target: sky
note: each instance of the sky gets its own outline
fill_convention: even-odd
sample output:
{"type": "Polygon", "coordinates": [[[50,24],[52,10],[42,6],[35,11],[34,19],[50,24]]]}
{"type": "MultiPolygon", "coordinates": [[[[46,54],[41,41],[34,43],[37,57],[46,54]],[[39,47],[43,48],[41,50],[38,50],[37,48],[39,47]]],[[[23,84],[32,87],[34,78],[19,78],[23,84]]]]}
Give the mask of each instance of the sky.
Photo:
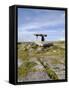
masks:
{"type": "MultiPolygon", "coordinates": [[[[65,40],[65,12],[60,10],[50,10],[44,9],[46,10],[40,9],[34,9],[22,8],[18,8],[18,42],[21,42],[26,41],[26,42],[30,41],[34,41],[36,40],[36,36],[35,38],[34,34],[47,34],[47,38],[46,36],[45,39],[47,41],[52,41],[65,40]]],[[[37,39],[40,40],[40,37],[37,39]]]]}

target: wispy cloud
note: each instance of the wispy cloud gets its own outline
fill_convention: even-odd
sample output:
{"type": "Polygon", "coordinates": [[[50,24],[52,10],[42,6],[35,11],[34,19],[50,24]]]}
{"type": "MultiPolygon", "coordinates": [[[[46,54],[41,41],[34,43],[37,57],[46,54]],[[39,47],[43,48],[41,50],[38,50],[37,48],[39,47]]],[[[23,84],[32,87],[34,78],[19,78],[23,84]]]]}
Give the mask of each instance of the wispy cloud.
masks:
{"type": "Polygon", "coordinates": [[[21,9],[21,11],[19,8],[18,16],[19,14],[18,19],[18,41],[29,40],[34,40],[34,37],[32,35],[35,33],[44,33],[48,34],[50,38],[47,39],[51,40],[52,37],[52,40],[56,39],[60,39],[60,35],[62,37],[64,37],[64,32],[65,34],[64,30],[65,32],[65,16],[64,11],[59,11],[49,10],[51,11],[47,10],[43,10],[45,11],[39,10],[29,10],[31,11],[24,9],[26,10],[21,9]]]}

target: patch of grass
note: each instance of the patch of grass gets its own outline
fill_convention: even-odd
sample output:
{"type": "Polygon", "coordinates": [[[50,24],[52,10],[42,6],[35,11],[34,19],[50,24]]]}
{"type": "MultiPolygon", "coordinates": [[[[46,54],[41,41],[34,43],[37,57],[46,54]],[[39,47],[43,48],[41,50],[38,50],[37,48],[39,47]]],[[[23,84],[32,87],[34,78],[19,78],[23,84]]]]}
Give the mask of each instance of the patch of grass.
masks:
{"type": "Polygon", "coordinates": [[[54,73],[56,72],[52,70],[48,64],[49,63],[44,64],[40,59],[38,60],[41,64],[41,66],[42,64],[45,69],[49,77],[53,80],[58,80],[59,79],[56,73],[54,73]]]}
{"type": "Polygon", "coordinates": [[[24,67],[22,66],[18,68],[18,76],[20,80],[21,78],[26,76],[28,72],[28,71],[27,67],[24,67]]]}
{"type": "Polygon", "coordinates": [[[26,51],[20,50],[18,53],[18,57],[22,60],[29,60],[29,53],[26,51]]]}
{"type": "Polygon", "coordinates": [[[55,58],[51,61],[51,64],[63,64],[61,61],[55,58]]]}
{"type": "Polygon", "coordinates": [[[31,46],[33,49],[35,49],[39,46],[36,45],[31,46]]]}
{"type": "Polygon", "coordinates": [[[25,43],[25,44],[18,44],[18,47],[20,47],[21,46],[21,50],[18,50],[18,57],[21,58],[22,60],[27,60],[30,59],[30,56],[35,56],[36,58],[37,56],[49,56],[49,55],[52,56],[53,54],[54,56],[64,56],[65,52],[64,48],[61,47],[62,45],[64,45],[64,42],[56,42],[56,45],[54,45],[50,47],[46,47],[45,49],[44,47],[40,47],[38,46],[33,43],[33,44],[31,44],[29,43],[29,44],[28,43],[27,44],[25,43]],[[42,48],[42,50],[39,51],[38,53],[38,48],[42,48]],[[30,47],[27,49],[27,46],[30,45],[30,47]],[[33,50],[29,52],[30,49],[32,48],[33,50]],[[57,43],[61,43],[59,45],[57,43]],[[30,53],[30,56],[29,56],[29,53],[30,53]],[[26,45],[25,44],[26,44],[26,45]],[[61,44],[61,45],[60,45],[61,44]]]}
{"type": "Polygon", "coordinates": [[[64,55],[65,52],[63,48],[57,46],[53,46],[49,48],[48,47],[47,51],[43,52],[47,55],[55,55],[56,57],[56,55],[60,56],[64,55]]]}
{"type": "Polygon", "coordinates": [[[37,65],[37,63],[33,62],[25,61],[18,69],[18,77],[20,78],[25,77],[28,73],[29,72],[31,71],[33,67],[37,65]]]}
{"type": "Polygon", "coordinates": [[[36,63],[32,61],[33,62],[28,61],[24,63],[24,66],[28,68],[29,69],[37,65],[37,63],[36,63]]]}
{"type": "Polygon", "coordinates": [[[59,79],[56,73],[50,68],[46,69],[46,71],[47,72],[49,77],[54,80],[58,80],[59,79]]]}
{"type": "Polygon", "coordinates": [[[32,67],[31,72],[35,72],[40,71],[38,70],[34,68],[33,69],[32,67]]]}

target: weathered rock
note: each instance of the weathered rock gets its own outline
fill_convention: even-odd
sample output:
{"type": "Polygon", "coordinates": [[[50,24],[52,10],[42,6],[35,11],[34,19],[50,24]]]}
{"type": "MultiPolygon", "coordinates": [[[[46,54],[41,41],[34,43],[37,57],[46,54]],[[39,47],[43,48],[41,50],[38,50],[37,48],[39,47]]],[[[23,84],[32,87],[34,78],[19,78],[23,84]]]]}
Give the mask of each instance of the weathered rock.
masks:
{"type": "Polygon", "coordinates": [[[43,71],[39,72],[40,71],[36,72],[29,72],[28,75],[20,80],[18,80],[19,82],[28,81],[36,81],[47,80],[51,80],[47,74],[46,72],[41,72],[43,71]]]}
{"type": "Polygon", "coordinates": [[[38,47],[36,50],[38,52],[40,52],[44,49],[42,47],[38,47]]]}
{"type": "Polygon", "coordinates": [[[30,44],[25,48],[30,49],[31,47],[31,45],[30,44]]]}

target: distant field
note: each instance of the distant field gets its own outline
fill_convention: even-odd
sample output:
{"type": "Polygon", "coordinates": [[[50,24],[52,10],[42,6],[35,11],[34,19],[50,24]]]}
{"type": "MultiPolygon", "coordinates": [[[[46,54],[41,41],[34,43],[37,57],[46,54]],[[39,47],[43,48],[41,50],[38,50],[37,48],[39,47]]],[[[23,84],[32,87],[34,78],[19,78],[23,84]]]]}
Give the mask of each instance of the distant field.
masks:
{"type": "Polygon", "coordinates": [[[65,42],[63,41],[55,41],[54,43],[53,41],[53,46],[47,47],[42,47],[37,45],[33,42],[28,42],[18,43],[18,81],[22,82],[23,81],[35,81],[39,80],[37,81],[42,80],[52,80],[65,79],[65,42]]]}

